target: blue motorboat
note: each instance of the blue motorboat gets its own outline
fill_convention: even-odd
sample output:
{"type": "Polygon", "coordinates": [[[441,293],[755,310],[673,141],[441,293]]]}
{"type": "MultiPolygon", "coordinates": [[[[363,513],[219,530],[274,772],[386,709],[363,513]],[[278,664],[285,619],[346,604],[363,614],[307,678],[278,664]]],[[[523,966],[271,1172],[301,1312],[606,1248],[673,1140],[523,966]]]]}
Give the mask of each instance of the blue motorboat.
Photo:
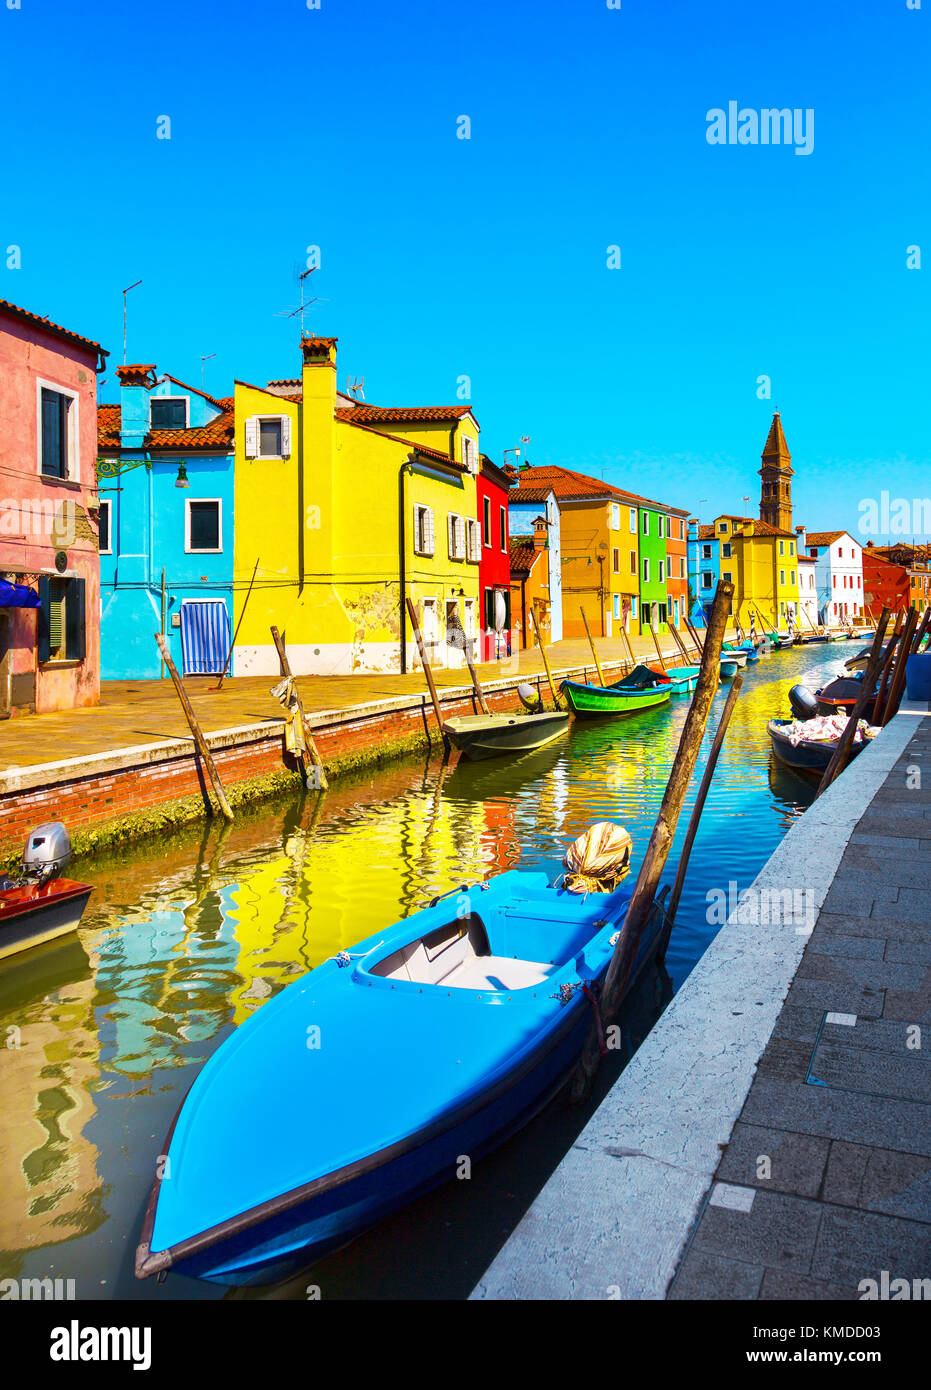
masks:
{"type": "MultiPolygon", "coordinates": [[[[203,1066],[180,1108],[161,1152],[134,1266],[140,1279],[169,1270],[227,1285],[266,1284],[292,1274],[455,1174],[464,1154],[474,1161],[522,1127],[562,1087],[578,1059],[593,1018],[593,1003],[628,907],[631,887],[580,896],[550,884],[544,873],[508,872],[481,884],[464,887],[312,970],[249,1017],[203,1066]]],[[[628,988],[646,964],[664,951],[668,924],[658,901],[639,945],[628,988]]]]}
{"type": "MultiPolygon", "coordinates": [[[[685,665],[677,667],[668,667],[663,673],[668,679],[672,694],[687,694],[693,692],[696,686],[701,667],[697,665],[685,665]]],[[[649,669],[656,670],[655,666],[649,669]]]]}

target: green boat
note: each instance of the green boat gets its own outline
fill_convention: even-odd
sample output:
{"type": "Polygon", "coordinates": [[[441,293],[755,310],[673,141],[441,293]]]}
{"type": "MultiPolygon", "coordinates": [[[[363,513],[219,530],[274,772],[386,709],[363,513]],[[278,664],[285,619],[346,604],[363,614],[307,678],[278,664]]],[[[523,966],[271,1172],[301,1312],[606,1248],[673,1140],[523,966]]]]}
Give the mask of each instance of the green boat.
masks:
{"type": "Polygon", "coordinates": [[[567,731],[570,715],[564,711],[558,710],[536,714],[499,714],[453,717],[444,721],[443,728],[452,743],[463,755],[475,760],[504,755],[522,754],[537,749],[556,739],[567,731]]]}
{"type": "Polygon", "coordinates": [[[620,681],[604,687],[563,680],[559,690],[575,716],[583,718],[628,715],[666,703],[672,693],[672,684],[669,679],[639,664],[631,673],[620,681]]]}

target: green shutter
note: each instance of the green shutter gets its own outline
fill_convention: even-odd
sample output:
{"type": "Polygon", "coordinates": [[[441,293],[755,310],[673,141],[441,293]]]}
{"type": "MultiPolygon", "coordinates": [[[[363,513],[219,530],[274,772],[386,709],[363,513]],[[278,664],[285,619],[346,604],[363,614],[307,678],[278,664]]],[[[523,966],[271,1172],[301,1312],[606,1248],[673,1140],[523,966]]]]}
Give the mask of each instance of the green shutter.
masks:
{"type": "Polygon", "coordinates": [[[39,576],[38,589],[41,606],[37,613],[37,658],[39,662],[47,662],[50,657],[49,628],[50,580],[48,576],[39,576]]]}
{"type": "Polygon", "coordinates": [[[84,661],[86,652],[85,629],[85,580],[73,577],[67,583],[67,598],[65,606],[65,654],[68,659],[84,661]]]}

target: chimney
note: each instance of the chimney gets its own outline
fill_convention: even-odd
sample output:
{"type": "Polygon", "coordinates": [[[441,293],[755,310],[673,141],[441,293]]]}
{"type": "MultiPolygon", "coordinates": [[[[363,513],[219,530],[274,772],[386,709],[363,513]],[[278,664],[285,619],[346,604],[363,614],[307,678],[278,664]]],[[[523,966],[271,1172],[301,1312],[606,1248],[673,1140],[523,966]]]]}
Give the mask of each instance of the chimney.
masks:
{"type": "Polygon", "coordinates": [[[533,542],[535,550],[542,550],[548,547],[548,524],[545,518],[541,517],[535,517],[533,523],[534,528],[533,537],[533,542]]]}
{"type": "Polygon", "coordinates": [[[806,526],[796,526],[795,530],[797,538],[796,549],[798,554],[807,553],[806,526]]]}
{"type": "Polygon", "coordinates": [[[303,363],[302,376],[303,496],[314,504],[319,524],[306,532],[304,552],[305,573],[327,573],[332,569],[334,504],[336,376],[336,338],[305,336],[301,341],[303,363]]]}
{"type": "Polygon", "coordinates": [[[144,439],[149,430],[149,393],[156,380],[156,369],[154,364],[132,364],[117,367],[116,373],[120,382],[120,402],[121,406],[120,429],[121,448],[137,450],[143,448],[144,439]]]}

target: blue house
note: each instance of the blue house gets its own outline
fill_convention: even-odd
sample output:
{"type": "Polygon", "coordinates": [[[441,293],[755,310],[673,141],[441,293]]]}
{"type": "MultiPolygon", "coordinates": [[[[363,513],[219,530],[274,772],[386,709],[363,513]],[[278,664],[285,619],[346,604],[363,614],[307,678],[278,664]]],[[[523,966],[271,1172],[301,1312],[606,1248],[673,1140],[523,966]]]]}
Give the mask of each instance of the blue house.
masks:
{"type": "Polygon", "coordinates": [[[184,675],[218,673],[226,667],[233,609],[234,469],[234,418],[232,398],[217,399],[168,375],[158,375],[153,364],[119,366],[120,403],[98,406],[98,477],[100,496],[101,636],[101,679],[157,679],[163,671],[154,633],[164,631],[176,666],[184,675]]]}
{"type": "MultiPolygon", "coordinates": [[[[562,571],[560,525],[560,513],[555,492],[546,486],[535,488],[524,486],[519,496],[511,493],[508,504],[510,533],[512,537],[534,536],[534,519],[540,517],[546,520],[548,541],[547,556],[550,603],[550,642],[562,640],[562,571]]],[[[506,468],[508,475],[519,482],[519,473],[514,468],[506,468]]]]}
{"type": "Polygon", "coordinates": [[[705,627],[720,576],[720,542],[716,539],[713,525],[700,525],[696,519],[689,519],[688,548],[688,578],[690,593],[690,618],[695,627],[705,627]]]}

